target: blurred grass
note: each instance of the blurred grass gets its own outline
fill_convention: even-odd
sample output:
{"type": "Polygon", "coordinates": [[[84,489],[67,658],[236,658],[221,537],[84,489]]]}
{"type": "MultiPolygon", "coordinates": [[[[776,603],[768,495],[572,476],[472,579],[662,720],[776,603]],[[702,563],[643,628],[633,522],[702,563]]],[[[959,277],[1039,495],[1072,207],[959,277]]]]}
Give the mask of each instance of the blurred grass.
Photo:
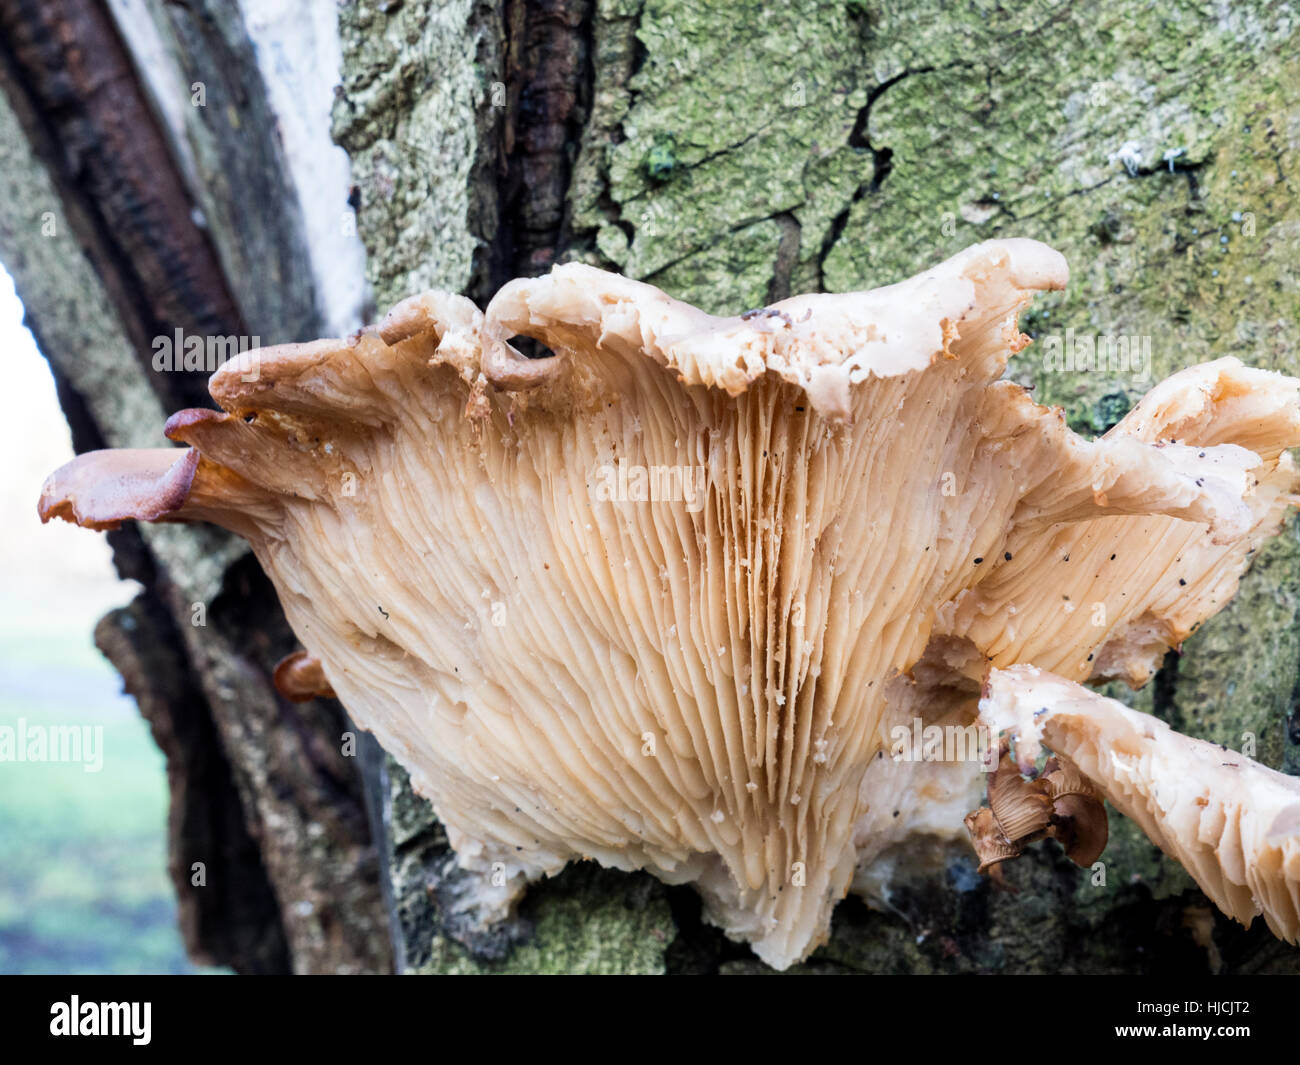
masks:
{"type": "Polygon", "coordinates": [[[132,700],[120,693],[120,679],[92,646],[88,630],[67,624],[53,625],[27,611],[0,609],[0,619],[26,618],[28,624],[0,621],[0,725],[16,727],[20,717],[32,725],[103,726],[103,765],[95,774],[80,764],[0,762],[0,973],[184,973],[197,971],[185,956],[176,924],[176,904],[166,869],[167,798],[164,762],[132,700]]]}
{"type": "Polygon", "coordinates": [[[176,907],[166,869],[166,787],[163,760],[132,700],[120,694],[121,681],[93,646],[91,635],[97,617],[133,596],[135,585],[117,580],[104,536],[56,521],[42,526],[35,508],[45,476],[73,457],[71,441],[48,366],[22,323],[23,310],[9,278],[0,265],[0,343],[8,385],[18,400],[0,424],[0,637],[0,724],[14,727],[21,716],[34,725],[103,725],[103,770],[87,774],[81,765],[0,762],[0,973],[191,973],[176,926],[176,907]]]}

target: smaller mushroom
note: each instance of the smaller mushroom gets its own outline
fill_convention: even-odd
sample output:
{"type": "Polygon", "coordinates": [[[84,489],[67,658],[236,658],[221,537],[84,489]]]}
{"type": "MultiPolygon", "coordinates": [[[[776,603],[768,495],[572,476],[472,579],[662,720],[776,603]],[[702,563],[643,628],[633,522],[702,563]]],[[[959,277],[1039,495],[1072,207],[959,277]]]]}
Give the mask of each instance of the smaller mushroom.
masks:
{"type": "Polygon", "coordinates": [[[1080,867],[1090,867],[1101,855],[1108,840],[1108,821],[1103,798],[1099,790],[1067,759],[1057,755],[1049,759],[1043,778],[1049,789],[1053,811],[1049,834],[1060,842],[1069,858],[1080,867]]]}
{"type": "Polygon", "coordinates": [[[291,702],[300,703],[319,697],[336,698],[334,690],[325,676],[320,660],[304,650],[300,650],[281,659],[274,669],[273,682],[278,692],[291,702]]]}
{"type": "Polygon", "coordinates": [[[1108,840],[1108,822],[1101,792],[1071,761],[1056,754],[1048,760],[1043,774],[1029,780],[1024,773],[1032,771],[1032,762],[1020,765],[1010,754],[1010,738],[1004,734],[1000,741],[998,766],[990,777],[988,787],[989,806],[975,810],[964,821],[980,862],[978,872],[985,872],[998,863],[1021,856],[1028,845],[1046,838],[1056,838],[1074,864],[1087,867],[1097,860],[1108,840]]]}
{"type": "Polygon", "coordinates": [[[1009,754],[1009,745],[1005,736],[1001,744],[999,765],[988,781],[988,797],[993,817],[1005,838],[1012,841],[1023,841],[1040,838],[1050,825],[1052,816],[1052,801],[1044,780],[1027,780],[1009,754]]]}
{"type": "Polygon", "coordinates": [[[1024,847],[1023,843],[1009,841],[997,826],[992,810],[988,807],[981,807],[966,816],[965,824],[976,850],[979,861],[978,872],[983,873],[987,872],[1001,862],[1018,857],[1023,853],[1024,847]]]}

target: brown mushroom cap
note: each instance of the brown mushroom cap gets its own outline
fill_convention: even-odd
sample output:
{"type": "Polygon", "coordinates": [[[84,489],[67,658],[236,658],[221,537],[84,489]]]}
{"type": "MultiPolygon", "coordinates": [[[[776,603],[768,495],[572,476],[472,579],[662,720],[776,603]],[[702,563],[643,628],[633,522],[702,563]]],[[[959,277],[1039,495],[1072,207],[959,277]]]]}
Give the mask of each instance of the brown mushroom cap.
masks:
{"type": "Polygon", "coordinates": [[[93,453],[95,457],[69,463],[48,479],[43,487],[38,512],[43,522],[55,517],[92,529],[107,530],[117,528],[123,520],[160,521],[179,510],[188,499],[201,456],[195,450],[119,449],[93,453]]]}
{"type": "Polygon", "coordinates": [[[1061,843],[1067,855],[1078,865],[1089,866],[1104,850],[1108,837],[1108,822],[1100,791],[1072,764],[1057,755],[1050,758],[1042,775],[1027,780],[1009,750],[1010,736],[1003,735],[999,747],[999,761],[988,782],[988,806],[970,812],[964,822],[979,859],[979,872],[983,873],[996,863],[1020,856],[1028,845],[1050,835],[1061,843]]]}
{"type": "Polygon", "coordinates": [[[978,872],[983,873],[998,863],[1018,857],[1024,852],[1024,841],[1010,841],[1001,830],[990,807],[981,807],[967,815],[964,822],[976,850],[979,861],[978,872]]]}
{"type": "Polygon", "coordinates": [[[1277,528],[1296,477],[1282,449],[1300,443],[1299,382],[1223,360],[1171,378],[1105,439],[1085,442],[1001,374],[1025,343],[1015,316],[1036,291],[1064,286],[1065,261],[1045,245],[1020,240],[982,243],[908,281],[875,292],[801,296],[737,317],[712,317],[639,283],[574,263],[506,286],[482,314],[467,299],[433,292],[403,302],[377,327],[345,340],[270,348],[214,374],[210,389],[223,411],[181,412],[167,434],[192,446],[192,479],[182,500],[174,449],[146,458],[88,454],[55,474],[41,512],[98,527],[130,517],[217,521],[247,537],[276,586],[290,622],[355,719],[401,761],[443,820],[462,864],[483,874],[478,903],[485,920],[504,914],[527,882],[582,856],[700,887],[708,917],[778,967],[803,957],[826,936],[833,903],[905,853],[913,836],[955,839],[981,774],[974,761],[880,759],[896,726],[968,727],[979,691],[970,662],[1045,661],[1078,680],[1099,668],[1137,678],[1155,653],[1229,598],[1250,549],[1277,528]],[[1062,594],[1108,604],[1106,624],[1061,609],[1062,594]],[[524,360],[507,342],[522,333],[551,347],[554,359],[524,360]]]}
{"type": "Polygon", "coordinates": [[[304,702],[317,697],[333,698],[336,694],[326,678],[321,662],[305,651],[296,651],[280,660],[273,671],[273,682],[279,693],[292,702],[304,702]]]}
{"type": "Polygon", "coordinates": [[[1025,779],[1016,763],[1004,752],[996,771],[990,776],[988,788],[989,802],[994,821],[1003,836],[1010,841],[1021,841],[1045,831],[1051,823],[1054,802],[1041,781],[1025,779]]]}
{"type": "Polygon", "coordinates": [[[1090,795],[1066,794],[1054,801],[1050,834],[1061,843],[1067,856],[1077,865],[1088,867],[1100,857],[1108,841],[1109,824],[1103,801],[1090,795]]]}
{"type": "Polygon", "coordinates": [[[1041,779],[1051,800],[1053,811],[1050,834],[1061,843],[1070,859],[1080,866],[1089,866],[1100,857],[1107,843],[1109,824],[1101,791],[1067,758],[1057,755],[1049,759],[1041,779]]]}

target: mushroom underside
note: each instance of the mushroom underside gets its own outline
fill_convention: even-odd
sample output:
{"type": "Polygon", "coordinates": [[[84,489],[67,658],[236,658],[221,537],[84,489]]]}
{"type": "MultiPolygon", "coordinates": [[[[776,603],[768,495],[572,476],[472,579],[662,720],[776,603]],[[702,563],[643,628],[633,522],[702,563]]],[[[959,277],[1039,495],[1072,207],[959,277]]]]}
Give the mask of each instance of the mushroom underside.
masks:
{"type": "MultiPolygon", "coordinates": [[[[915,840],[956,841],[983,785],[987,753],[927,755],[924,736],[978,732],[984,675],[1031,663],[1072,682],[1115,677],[1141,684],[1163,654],[1230,598],[1254,548],[1278,528],[1297,483],[1286,449],[1300,442],[1300,382],[1226,359],[1182,371],[1154,388],[1110,434],[1087,442],[1002,375],[1009,358],[1028,344],[1015,320],[1034,292],[1065,285],[1062,257],[1032,240],[983,243],[909,281],[876,292],[801,296],[735,318],[715,318],[640,283],[573,263],[505,287],[482,314],[461,297],[431,292],[400,303],[379,326],[345,340],[263,349],[217,371],[210,388],[222,411],[181,411],[166,432],[190,450],[87,453],[56,473],[43,490],[41,514],[104,529],[126,519],[214,521],[245,536],[273,581],[306,656],[282,667],[290,692],[330,689],[405,767],[444,823],[461,863],[481,879],[476,901],[486,921],[506,915],[527,882],[583,858],[699,887],[709,918],[782,969],[826,939],[833,905],[851,889],[876,896],[915,840]],[[555,358],[526,360],[507,341],[520,333],[551,347],[555,358]]],[[[1096,843],[1077,795],[1050,796],[1057,837],[1083,855],[1096,843]]],[[[1110,797],[1080,748],[1056,753],[1110,797]]]]}

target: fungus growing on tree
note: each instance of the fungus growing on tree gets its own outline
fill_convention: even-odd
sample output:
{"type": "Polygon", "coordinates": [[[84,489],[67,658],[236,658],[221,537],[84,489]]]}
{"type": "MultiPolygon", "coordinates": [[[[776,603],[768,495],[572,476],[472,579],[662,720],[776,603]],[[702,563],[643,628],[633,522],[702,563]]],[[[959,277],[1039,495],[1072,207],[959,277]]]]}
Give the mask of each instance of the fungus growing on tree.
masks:
{"type": "Polygon", "coordinates": [[[990,727],[1015,737],[1019,767],[1011,766],[1016,779],[1036,761],[1043,743],[1068,760],[1119,810],[1136,822],[1167,855],[1178,860],[1222,911],[1246,925],[1261,914],[1274,934],[1294,943],[1300,935],[1300,780],[1274,771],[1230,749],[1179,734],[1162,721],[1030,665],[992,671],[980,711],[990,727]]]}
{"type": "MultiPolygon", "coordinates": [[[[779,968],[804,957],[827,936],[832,908],[851,889],[878,896],[919,839],[958,841],[985,781],[980,757],[934,755],[928,736],[973,733],[986,671],[1029,662],[1074,681],[1118,676],[1139,684],[1164,652],[1231,597],[1251,550],[1279,527],[1297,476],[1284,448],[1300,443],[1299,382],[1226,359],[1175,374],[1103,438],[1089,443],[1002,375],[1009,357],[1027,346],[1016,317],[1035,292],[1065,286],[1063,257],[1035,241],[980,244],[912,279],[874,292],[800,296],[736,317],[713,317],[644,284],[574,263],[504,287],[482,314],[462,297],[431,292],[400,303],[381,324],[347,339],[265,349],[217,371],[210,390],[223,411],[181,411],[166,432],[192,449],[84,454],[50,479],[40,512],[102,529],[128,518],[213,521],[246,537],[274,583],[296,635],[356,721],[374,732],[440,816],[463,866],[480,874],[477,902],[486,921],[505,916],[528,882],[582,858],[698,887],[707,917],[779,968]],[[551,348],[553,358],[525,359],[509,341],[521,333],[551,348]]],[[[1094,850],[1097,826],[1077,827],[1081,787],[1038,803],[1067,846],[1094,850]]],[[[1078,749],[1057,751],[1108,793],[1078,749]]]]}
{"type": "Polygon", "coordinates": [[[1020,856],[1028,844],[1049,837],[1059,840],[1070,859],[1080,866],[1090,866],[1101,855],[1108,838],[1108,823],[1100,790],[1069,761],[1056,756],[1049,759],[1043,773],[1030,780],[1025,778],[1009,751],[1009,744],[1005,737],[1000,747],[1000,761],[988,780],[989,805],[972,812],[964,820],[980,861],[979,872],[985,872],[998,863],[1020,856]]]}
{"type": "Polygon", "coordinates": [[[334,697],[335,693],[325,678],[321,662],[304,651],[299,651],[286,656],[278,662],[273,672],[273,682],[278,692],[291,702],[304,702],[317,697],[334,697]]]}

